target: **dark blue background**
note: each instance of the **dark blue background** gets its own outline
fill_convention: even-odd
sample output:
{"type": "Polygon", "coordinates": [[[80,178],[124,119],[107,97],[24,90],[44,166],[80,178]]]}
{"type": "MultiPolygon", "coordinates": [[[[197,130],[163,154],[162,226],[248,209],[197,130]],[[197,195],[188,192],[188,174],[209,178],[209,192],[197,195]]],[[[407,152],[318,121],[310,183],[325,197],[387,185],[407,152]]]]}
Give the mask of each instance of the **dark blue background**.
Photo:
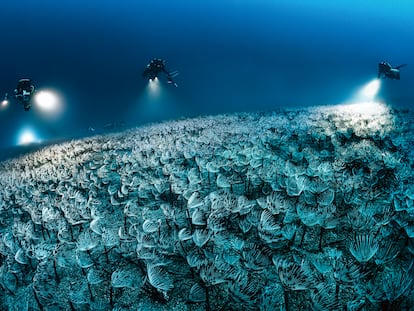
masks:
{"type": "Polygon", "coordinates": [[[381,96],[394,105],[409,106],[413,104],[414,56],[414,5],[407,1],[342,0],[334,1],[215,0],[137,1],[130,0],[109,1],[3,0],[0,5],[0,35],[1,41],[0,74],[0,92],[12,92],[19,78],[30,77],[38,88],[53,88],[59,91],[66,107],[65,114],[59,119],[44,118],[34,109],[26,113],[21,106],[16,103],[0,111],[0,149],[14,145],[21,128],[29,124],[44,141],[76,135],[89,135],[86,129],[90,126],[100,130],[106,123],[125,121],[128,127],[174,118],[241,111],[271,110],[280,107],[292,107],[340,103],[347,99],[358,87],[376,76],[377,62],[386,60],[394,64],[409,63],[402,71],[402,81],[384,80],[381,96]],[[168,69],[180,71],[178,89],[164,83],[158,98],[148,96],[147,83],[141,76],[142,69],[154,57],[166,58],[168,69]]]}

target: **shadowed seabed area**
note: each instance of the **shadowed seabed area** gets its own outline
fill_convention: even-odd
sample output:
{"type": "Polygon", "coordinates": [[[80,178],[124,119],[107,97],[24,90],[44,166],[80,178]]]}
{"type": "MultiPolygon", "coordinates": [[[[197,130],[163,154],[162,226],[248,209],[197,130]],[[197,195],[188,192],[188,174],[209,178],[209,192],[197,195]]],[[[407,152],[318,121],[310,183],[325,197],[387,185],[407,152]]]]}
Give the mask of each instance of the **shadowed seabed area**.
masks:
{"type": "Polygon", "coordinates": [[[328,106],[263,113],[224,115],[174,121],[113,133],[59,143],[0,163],[0,286],[0,309],[5,310],[326,310],[407,310],[414,305],[413,258],[414,253],[413,112],[393,109],[381,104],[369,103],[370,112],[359,105],[328,106]]]}

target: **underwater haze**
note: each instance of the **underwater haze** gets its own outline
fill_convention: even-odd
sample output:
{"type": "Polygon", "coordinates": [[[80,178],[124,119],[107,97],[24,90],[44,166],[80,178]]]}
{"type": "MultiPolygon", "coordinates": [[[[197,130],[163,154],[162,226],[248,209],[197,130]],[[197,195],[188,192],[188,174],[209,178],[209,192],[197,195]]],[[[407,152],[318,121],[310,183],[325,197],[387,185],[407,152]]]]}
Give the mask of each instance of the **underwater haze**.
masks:
{"type": "Polygon", "coordinates": [[[414,311],[414,120],[412,88],[414,44],[412,38],[414,5],[407,1],[252,1],[104,1],[3,1],[0,5],[0,32],[2,40],[0,91],[9,94],[8,100],[0,102],[0,311],[73,310],[273,311],[324,310],[368,311],[414,311]],[[165,59],[168,71],[179,71],[174,88],[163,75],[151,82],[141,74],[153,57],[165,59]],[[31,78],[36,87],[31,109],[26,112],[11,96],[19,78],[31,78]],[[401,67],[401,80],[377,77],[380,60],[401,67]]]}
{"type": "Polygon", "coordinates": [[[0,147],[6,148],[17,144],[22,131],[28,127],[39,140],[46,141],[68,137],[89,135],[88,129],[102,130],[109,123],[130,127],[165,120],[211,114],[245,111],[272,110],[278,108],[342,103],[359,87],[377,75],[377,62],[384,60],[396,65],[408,62],[408,67],[402,68],[402,81],[386,81],[381,95],[393,104],[412,105],[413,99],[411,86],[414,76],[410,63],[414,52],[412,37],[414,7],[410,1],[269,1],[183,1],[81,1],[59,2],[54,1],[4,0],[0,5],[0,33],[2,40],[0,92],[12,94],[19,78],[30,77],[38,89],[53,89],[59,94],[64,110],[56,117],[44,116],[36,108],[26,114],[15,100],[5,109],[0,109],[0,147]],[[146,65],[154,57],[165,58],[168,70],[179,70],[178,88],[173,88],[162,81],[160,94],[155,98],[148,95],[148,82],[140,76],[146,65]]]}

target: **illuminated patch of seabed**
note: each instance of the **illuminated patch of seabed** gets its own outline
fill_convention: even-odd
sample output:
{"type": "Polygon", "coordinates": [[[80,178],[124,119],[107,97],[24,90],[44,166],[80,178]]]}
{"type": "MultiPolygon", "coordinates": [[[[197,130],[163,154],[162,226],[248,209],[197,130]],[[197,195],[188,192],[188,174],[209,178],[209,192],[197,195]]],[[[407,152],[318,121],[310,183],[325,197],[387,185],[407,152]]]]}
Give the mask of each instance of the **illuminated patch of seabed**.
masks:
{"type": "Polygon", "coordinates": [[[338,130],[352,129],[357,135],[372,135],[376,134],[385,135],[395,129],[395,117],[392,111],[386,103],[378,101],[372,101],[368,102],[353,102],[336,105],[319,107],[318,110],[323,115],[329,115],[332,122],[334,122],[338,130]]]}
{"type": "Polygon", "coordinates": [[[38,134],[33,128],[29,127],[23,127],[19,132],[17,136],[16,143],[18,145],[26,145],[34,143],[39,143],[42,141],[38,134]]]}
{"type": "Polygon", "coordinates": [[[336,124],[339,129],[351,128],[356,133],[362,134],[363,133],[372,135],[376,133],[383,135],[394,130],[395,128],[395,118],[393,113],[389,106],[385,102],[381,101],[376,98],[380,90],[381,84],[381,80],[375,78],[370,81],[361,87],[347,100],[343,103],[337,105],[323,106],[316,109],[323,114],[329,114],[332,119],[336,124]]]}

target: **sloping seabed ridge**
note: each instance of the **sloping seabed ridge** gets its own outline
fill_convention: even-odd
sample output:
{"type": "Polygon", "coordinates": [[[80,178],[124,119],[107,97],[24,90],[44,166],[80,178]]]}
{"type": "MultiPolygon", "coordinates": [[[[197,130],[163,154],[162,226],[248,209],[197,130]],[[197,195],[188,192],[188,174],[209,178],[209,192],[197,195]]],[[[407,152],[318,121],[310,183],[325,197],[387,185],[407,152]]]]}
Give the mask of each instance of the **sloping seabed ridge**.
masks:
{"type": "Polygon", "coordinates": [[[81,139],[46,147],[33,153],[0,163],[0,309],[5,310],[354,310],[405,310],[414,305],[413,259],[414,251],[413,119],[411,112],[394,110],[379,104],[374,113],[362,112],[352,106],[322,107],[303,110],[207,117],[169,122],[108,135],[81,139]]]}

